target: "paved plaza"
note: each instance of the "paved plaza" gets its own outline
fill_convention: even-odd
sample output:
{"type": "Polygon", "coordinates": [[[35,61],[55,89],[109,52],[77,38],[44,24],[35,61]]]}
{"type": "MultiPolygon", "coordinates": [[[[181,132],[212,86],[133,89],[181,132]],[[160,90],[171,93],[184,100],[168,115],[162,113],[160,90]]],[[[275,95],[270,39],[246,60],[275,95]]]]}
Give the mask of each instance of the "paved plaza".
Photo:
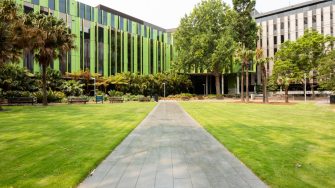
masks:
{"type": "Polygon", "coordinates": [[[192,188],[208,188],[213,187],[217,188],[232,187],[240,188],[249,187],[267,187],[264,183],[236,158],[223,146],[208,133],[181,108],[177,102],[160,102],[155,108],[137,128],[107,157],[88,178],[78,186],[81,188],[96,188],[100,187],[117,188],[192,188]]]}

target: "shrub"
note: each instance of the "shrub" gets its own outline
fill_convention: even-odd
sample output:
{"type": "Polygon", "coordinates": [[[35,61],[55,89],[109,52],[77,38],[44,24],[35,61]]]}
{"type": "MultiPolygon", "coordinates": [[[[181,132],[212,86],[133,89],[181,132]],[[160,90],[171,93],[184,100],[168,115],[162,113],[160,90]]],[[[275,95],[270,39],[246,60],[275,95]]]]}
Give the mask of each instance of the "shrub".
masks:
{"type": "MultiPolygon", "coordinates": [[[[63,92],[57,91],[53,91],[49,90],[47,94],[48,94],[47,97],[48,102],[55,103],[59,103],[63,101],[66,97],[66,96],[63,92]]],[[[32,95],[37,98],[37,102],[40,103],[42,103],[43,99],[43,93],[41,90],[37,92],[34,92],[32,95]]]]}
{"type": "Polygon", "coordinates": [[[125,93],[114,90],[112,90],[108,92],[109,96],[114,97],[120,97],[124,95],[124,94],[125,93]]]}
{"type": "Polygon", "coordinates": [[[28,97],[33,96],[31,95],[33,94],[28,91],[11,91],[13,90],[9,91],[3,92],[3,96],[4,98],[17,97],[28,97]]]}
{"type": "Polygon", "coordinates": [[[73,80],[68,81],[64,82],[62,86],[62,90],[66,95],[67,96],[79,96],[83,94],[83,88],[82,90],[83,84],[81,84],[77,81],[73,80]]]}

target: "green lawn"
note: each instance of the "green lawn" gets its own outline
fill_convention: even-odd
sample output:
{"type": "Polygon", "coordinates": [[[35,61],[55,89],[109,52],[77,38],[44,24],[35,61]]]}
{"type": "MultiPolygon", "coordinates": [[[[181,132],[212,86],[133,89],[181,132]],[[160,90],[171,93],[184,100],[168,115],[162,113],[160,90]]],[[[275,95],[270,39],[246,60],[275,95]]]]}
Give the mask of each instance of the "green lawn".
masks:
{"type": "Polygon", "coordinates": [[[88,174],[97,165],[135,128],[154,107],[155,103],[124,103],[126,104],[84,105],[64,105],[44,107],[40,106],[30,107],[5,107],[5,111],[0,113],[0,187],[74,187],[82,181],[88,174]]]}
{"type": "Polygon", "coordinates": [[[248,166],[262,179],[272,187],[335,187],[335,114],[334,107],[324,106],[317,106],[313,104],[281,105],[245,104],[221,103],[202,103],[180,103],[207,131],[213,135],[242,161],[248,166]]]}

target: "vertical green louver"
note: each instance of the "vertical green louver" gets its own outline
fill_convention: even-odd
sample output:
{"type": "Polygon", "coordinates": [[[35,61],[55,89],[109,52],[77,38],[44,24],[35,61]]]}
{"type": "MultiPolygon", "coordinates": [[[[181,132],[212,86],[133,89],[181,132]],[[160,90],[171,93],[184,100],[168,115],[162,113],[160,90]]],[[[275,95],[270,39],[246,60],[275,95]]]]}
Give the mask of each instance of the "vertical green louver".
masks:
{"type": "MultiPolygon", "coordinates": [[[[172,37],[168,36],[165,30],[129,16],[107,8],[102,6],[98,7],[90,7],[74,0],[65,0],[66,4],[64,6],[59,0],[55,0],[53,7],[49,5],[50,0],[40,0],[38,5],[32,4],[32,0],[14,0],[25,11],[31,11],[32,6],[34,12],[39,12],[42,10],[48,10],[50,14],[60,19],[64,19],[70,27],[69,31],[76,36],[74,43],[77,48],[73,50],[68,54],[70,55],[66,60],[67,65],[60,65],[61,61],[56,58],[53,63],[53,69],[71,72],[77,72],[89,67],[90,73],[101,73],[105,76],[109,76],[118,72],[132,72],[138,74],[154,74],[169,71],[173,57],[172,37]],[[122,26],[120,19],[124,20],[122,26]]],[[[29,66],[33,72],[40,72],[40,67],[36,61],[23,57],[20,61],[20,66],[29,66]]]]}

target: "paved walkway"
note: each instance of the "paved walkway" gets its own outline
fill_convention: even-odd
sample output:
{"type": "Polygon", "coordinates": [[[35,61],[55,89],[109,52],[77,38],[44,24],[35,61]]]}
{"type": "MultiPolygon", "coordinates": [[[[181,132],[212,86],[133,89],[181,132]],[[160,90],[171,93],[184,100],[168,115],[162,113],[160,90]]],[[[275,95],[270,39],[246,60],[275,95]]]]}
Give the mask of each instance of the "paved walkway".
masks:
{"type": "Polygon", "coordinates": [[[219,188],[228,187],[266,187],[265,184],[209,134],[196,122],[175,102],[160,102],[148,116],[95,170],[92,176],[90,176],[78,187],[83,188],[109,187],[107,188],[131,188],[135,187],[142,188],[195,188],[200,187],[204,188],[215,187],[219,188]]]}

